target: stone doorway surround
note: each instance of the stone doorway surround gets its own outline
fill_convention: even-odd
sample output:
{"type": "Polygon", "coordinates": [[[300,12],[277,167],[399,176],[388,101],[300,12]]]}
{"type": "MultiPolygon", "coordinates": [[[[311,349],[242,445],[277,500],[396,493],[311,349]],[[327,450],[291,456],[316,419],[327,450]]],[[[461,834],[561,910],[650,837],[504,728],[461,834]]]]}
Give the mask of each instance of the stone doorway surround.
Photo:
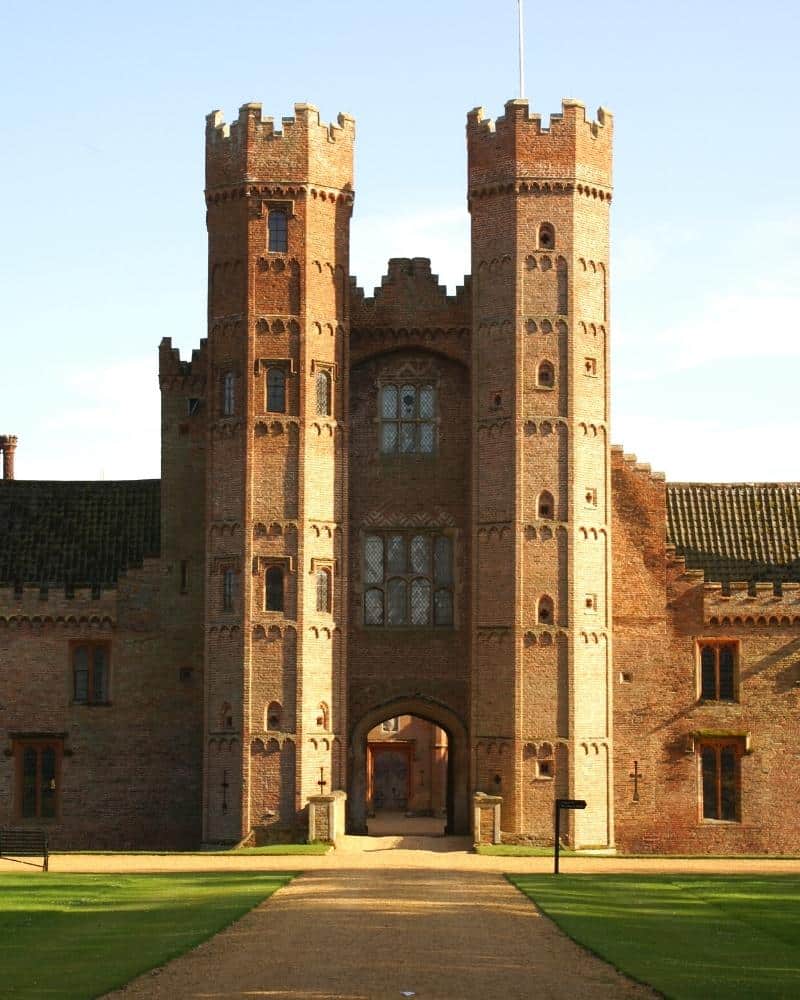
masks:
{"type": "Polygon", "coordinates": [[[348,812],[348,832],[354,834],[367,834],[367,775],[368,735],[371,729],[388,719],[405,715],[411,715],[437,725],[446,733],[448,742],[447,815],[446,834],[467,835],[470,827],[468,787],[469,779],[469,759],[466,727],[460,718],[447,707],[435,701],[417,695],[385,702],[364,714],[351,730],[350,737],[348,812]]]}

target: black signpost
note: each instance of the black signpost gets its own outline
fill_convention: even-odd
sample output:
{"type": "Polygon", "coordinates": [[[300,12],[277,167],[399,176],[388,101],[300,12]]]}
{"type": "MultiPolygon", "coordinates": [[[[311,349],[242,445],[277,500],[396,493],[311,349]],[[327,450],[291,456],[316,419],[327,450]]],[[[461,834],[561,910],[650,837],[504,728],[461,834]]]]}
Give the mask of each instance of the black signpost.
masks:
{"type": "Polygon", "coordinates": [[[555,803],[554,856],[554,874],[559,874],[560,827],[560,813],[562,809],[585,809],[587,805],[586,800],[556,798],[555,803]]]}

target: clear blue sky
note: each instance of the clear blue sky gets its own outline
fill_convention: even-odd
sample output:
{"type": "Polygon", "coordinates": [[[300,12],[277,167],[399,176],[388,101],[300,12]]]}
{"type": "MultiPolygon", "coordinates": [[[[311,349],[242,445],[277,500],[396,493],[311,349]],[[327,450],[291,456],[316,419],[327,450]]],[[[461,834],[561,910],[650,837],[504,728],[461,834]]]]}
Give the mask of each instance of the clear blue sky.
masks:
{"type": "MultiPolygon", "coordinates": [[[[328,121],[344,110],[358,120],[352,269],[364,286],[377,284],[389,256],[426,256],[451,289],[468,267],[464,131],[465,112],[479,103],[494,117],[516,92],[516,1],[367,2],[224,5],[206,2],[4,2],[0,9],[0,88],[5,112],[0,170],[4,199],[0,270],[3,336],[0,358],[0,433],[19,434],[19,478],[133,478],[159,475],[158,341],[168,334],[186,355],[205,333],[204,114],[220,107],[229,121],[243,102],[258,99],[274,117],[290,114],[295,101],[316,103],[328,121]]],[[[613,0],[601,5],[580,0],[557,7],[526,2],[527,88],[532,107],[547,115],[568,95],[616,114],[612,269],[613,439],[675,480],[800,480],[798,385],[800,362],[800,124],[798,120],[800,5],[785,0],[648,3],[613,0]]]]}

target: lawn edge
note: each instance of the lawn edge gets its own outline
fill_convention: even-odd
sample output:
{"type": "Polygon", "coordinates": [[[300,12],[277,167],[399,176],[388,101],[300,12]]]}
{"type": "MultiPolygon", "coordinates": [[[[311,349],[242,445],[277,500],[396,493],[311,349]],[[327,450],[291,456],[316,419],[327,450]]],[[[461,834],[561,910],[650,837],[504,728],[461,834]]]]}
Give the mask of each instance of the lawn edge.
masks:
{"type": "Polygon", "coordinates": [[[542,877],[538,874],[526,873],[513,873],[505,872],[504,877],[526,900],[561,933],[582,949],[600,960],[628,980],[636,984],[650,989],[655,995],[663,1000],[672,1000],[669,995],[661,992],[651,983],[634,975],[618,965],[602,953],[579,940],[562,927],[556,919],[548,911],[516,884],[513,879],[520,878],[542,877]]]}

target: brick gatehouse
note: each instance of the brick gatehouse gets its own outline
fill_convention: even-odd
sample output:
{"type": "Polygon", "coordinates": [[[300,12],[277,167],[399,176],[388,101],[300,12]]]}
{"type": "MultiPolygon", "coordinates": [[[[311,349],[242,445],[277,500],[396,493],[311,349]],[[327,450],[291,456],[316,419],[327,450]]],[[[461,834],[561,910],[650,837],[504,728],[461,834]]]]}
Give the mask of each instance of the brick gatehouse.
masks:
{"type": "Polygon", "coordinates": [[[249,103],[229,127],[216,112],[207,121],[208,335],[187,361],[164,338],[158,355],[162,401],[162,477],[156,482],[37,482],[14,479],[15,437],[0,438],[4,462],[0,514],[0,825],[48,825],[55,846],[177,847],[294,835],[304,827],[308,798],[323,789],[346,789],[349,829],[363,832],[370,811],[383,808],[441,816],[451,832],[469,832],[475,792],[499,796],[504,840],[548,840],[555,796],[585,797],[589,808],[570,817],[568,836],[577,847],[618,845],[623,850],[733,853],[800,851],[800,485],[670,483],[609,442],[609,240],[612,116],[568,100],[547,126],[516,99],[494,123],[476,109],[466,118],[472,272],[452,297],[439,285],[427,258],[395,259],[372,297],[349,276],[354,121],[321,124],[316,108],[302,104],[278,126],[249,103]]]}

